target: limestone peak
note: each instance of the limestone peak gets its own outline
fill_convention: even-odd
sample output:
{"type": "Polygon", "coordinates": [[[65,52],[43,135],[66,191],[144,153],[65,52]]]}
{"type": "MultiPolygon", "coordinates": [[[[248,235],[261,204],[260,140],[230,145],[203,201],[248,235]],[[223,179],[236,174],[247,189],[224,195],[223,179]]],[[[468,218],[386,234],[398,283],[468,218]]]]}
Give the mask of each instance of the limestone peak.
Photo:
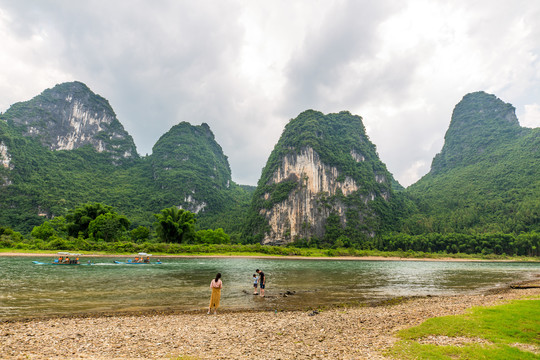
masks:
{"type": "Polygon", "coordinates": [[[87,145],[92,146],[96,151],[109,153],[116,160],[138,157],[135,145],[132,138],[123,127],[107,100],[93,92],[82,82],[75,81],[57,85],[44,91],[39,95],[28,101],[16,103],[9,108],[1,117],[11,125],[19,129],[23,135],[36,138],[45,146],[52,150],[72,150],[87,145]]]}

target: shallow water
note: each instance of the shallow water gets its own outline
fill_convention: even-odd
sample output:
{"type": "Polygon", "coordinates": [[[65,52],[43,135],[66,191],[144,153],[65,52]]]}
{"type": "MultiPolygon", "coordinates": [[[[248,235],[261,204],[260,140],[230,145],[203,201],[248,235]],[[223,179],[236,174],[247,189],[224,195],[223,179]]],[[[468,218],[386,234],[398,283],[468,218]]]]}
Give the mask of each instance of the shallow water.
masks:
{"type": "Polygon", "coordinates": [[[402,296],[448,295],[476,293],[514,281],[525,280],[540,273],[540,263],[461,262],[336,260],[232,258],[164,258],[162,265],[116,265],[113,258],[82,258],[83,263],[89,259],[95,264],[90,266],[66,266],[34,265],[32,261],[50,262],[50,257],[0,257],[0,318],[6,318],[91,312],[127,311],[156,309],[197,310],[206,307],[209,299],[209,283],[218,271],[222,273],[224,286],[221,302],[222,309],[272,309],[305,308],[336,304],[355,303],[402,296]],[[262,269],[267,276],[266,298],[253,296],[252,276],[256,268],[262,269]],[[279,294],[287,291],[296,293],[285,298],[279,294]]]}

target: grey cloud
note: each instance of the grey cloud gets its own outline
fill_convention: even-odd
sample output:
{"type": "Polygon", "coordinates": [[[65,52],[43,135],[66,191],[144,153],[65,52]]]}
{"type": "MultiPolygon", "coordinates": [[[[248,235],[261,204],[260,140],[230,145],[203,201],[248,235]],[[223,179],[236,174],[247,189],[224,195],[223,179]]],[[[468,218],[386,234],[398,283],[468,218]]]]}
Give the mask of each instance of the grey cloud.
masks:
{"type": "MultiPolygon", "coordinates": [[[[348,110],[363,117],[370,136],[390,170],[400,180],[420,161],[427,172],[432,158],[442,145],[442,137],[449,124],[452,108],[466,92],[479,90],[494,91],[500,98],[518,107],[540,102],[539,27],[540,6],[521,0],[510,5],[504,0],[448,2],[434,5],[436,11],[460,11],[467,23],[469,53],[442,53],[462,59],[478,57],[484,61],[481,68],[462,69],[463,79],[453,79],[449,84],[444,76],[426,80],[421,76],[427,67],[437,68],[435,61],[443,48],[455,46],[453,28],[431,42],[422,42],[412,50],[394,54],[390,59],[381,60],[377,55],[384,41],[379,30],[382,24],[414,3],[395,0],[318,2],[308,1],[291,3],[283,1],[254,5],[241,2],[189,1],[114,1],[96,0],[89,2],[55,0],[29,1],[0,0],[0,10],[12,20],[8,28],[9,36],[23,44],[34,36],[42,37],[43,47],[19,60],[38,74],[40,68],[59,70],[58,81],[79,80],[110,101],[120,120],[133,137],[141,154],[149,153],[159,137],[180,121],[187,121],[193,124],[208,123],[229,159],[235,182],[255,184],[265,163],[286,122],[308,108],[329,112],[348,110]],[[242,77],[242,50],[251,31],[241,20],[246,11],[254,11],[266,23],[254,32],[262,32],[261,41],[272,40],[271,50],[280,55],[268,62],[279,68],[270,75],[283,76],[275,83],[284,85],[268,95],[264,90],[266,84],[242,77]],[[514,46],[508,54],[499,44],[511,28],[521,21],[530,32],[525,38],[506,43],[514,46]],[[306,34],[300,43],[286,37],[286,31],[273,32],[281,23],[280,13],[289,28],[306,34]],[[407,107],[419,99],[425,100],[426,108],[407,107]],[[483,73],[472,81],[465,77],[474,71],[483,73]],[[271,10],[272,16],[263,16],[271,10]]],[[[54,75],[44,74],[36,83],[45,84],[54,75]]],[[[17,87],[28,86],[21,80],[17,87]]]]}
{"type": "Polygon", "coordinates": [[[323,24],[310,33],[289,64],[287,70],[287,88],[288,100],[284,107],[285,112],[290,112],[291,108],[296,110],[300,108],[315,108],[326,105],[326,92],[337,92],[341,84],[355,74],[351,65],[372,59],[377,49],[377,26],[393,12],[399,10],[397,6],[391,10],[395,2],[382,1],[377,3],[349,1],[341,4],[328,13],[323,24]]]}
{"type": "Polygon", "coordinates": [[[187,2],[157,2],[153,7],[144,2],[128,3],[93,2],[89,3],[63,3],[59,6],[44,2],[34,11],[27,13],[25,7],[14,9],[20,23],[33,22],[36,29],[59,35],[55,42],[61,51],[58,55],[62,66],[109,100],[122,122],[135,138],[139,149],[146,153],[161,134],[180,121],[189,121],[196,124],[203,122],[234,121],[234,118],[218,118],[216,114],[232,113],[227,109],[231,91],[228,85],[235,86],[234,79],[227,75],[230,64],[235,62],[242,30],[233,22],[234,4],[218,6],[210,2],[194,7],[187,2]]]}

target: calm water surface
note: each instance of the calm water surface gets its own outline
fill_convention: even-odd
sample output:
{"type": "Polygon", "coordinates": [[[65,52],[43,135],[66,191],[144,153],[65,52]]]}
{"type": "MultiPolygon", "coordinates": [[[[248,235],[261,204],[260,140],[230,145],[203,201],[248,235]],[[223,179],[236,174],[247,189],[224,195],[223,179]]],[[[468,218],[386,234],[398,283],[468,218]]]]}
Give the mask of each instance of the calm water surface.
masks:
{"type": "Polygon", "coordinates": [[[163,258],[163,265],[115,265],[112,258],[86,258],[96,264],[89,266],[66,266],[34,265],[33,260],[49,262],[52,258],[16,257],[0,257],[0,318],[6,318],[86,312],[147,310],[152,309],[196,310],[206,307],[209,299],[209,283],[218,271],[222,273],[224,285],[222,293],[221,306],[225,309],[272,309],[305,308],[331,304],[355,303],[400,296],[470,294],[519,280],[525,280],[540,273],[540,263],[440,262],[418,261],[289,260],[283,259],[233,258],[163,258]],[[252,295],[252,275],[258,267],[267,274],[266,299],[252,295]],[[284,298],[279,294],[288,291],[296,291],[295,295],[284,298]]]}

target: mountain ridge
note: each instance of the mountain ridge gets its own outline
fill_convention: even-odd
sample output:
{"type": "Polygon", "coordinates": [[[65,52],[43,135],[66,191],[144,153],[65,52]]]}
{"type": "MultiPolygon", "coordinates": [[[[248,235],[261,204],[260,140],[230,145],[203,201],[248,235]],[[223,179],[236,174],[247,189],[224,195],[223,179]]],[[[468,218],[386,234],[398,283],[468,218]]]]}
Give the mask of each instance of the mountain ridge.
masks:
{"type": "Polygon", "coordinates": [[[428,233],[540,231],[540,172],[540,130],[520,127],[514,108],[491,94],[477,92],[468,94],[455,106],[441,152],[434,157],[430,172],[406,189],[398,183],[378,156],[375,145],[368,138],[361,117],[346,111],[328,114],[308,109],[289,121],[263,169],[256,188],[232,182],[230,165],[208,124],[194,125],[182,121],[162,135],[152,149],[152,154],[142,157],[137,154],[133,140],[116,117],[109,102],[79,82],[59,84],[26,102],[16,103],[0,116],[0,225],[8,225],[27,232],[45,219],[62,215],[82,202],[97,201],[113,206],[130,217],[133,225],[151,226],[154,212],[173,206],[198,213],[198,225],[202,228],[222,228],[235,234],[235,241],[282,245],[305,240],[314,246],[370,246],[379,234],[398,232],[415,235],[428,233]]]}
{"type": "Polygon", "coordinates": [[[193,126],[185,121],[175,125],[156,142],[151,155],[141,157],[137,154],[133,140],[117,119],[107,100],[95,94],[85,85],[78,81],[58,85],[25,102],[16,103],[0,116],[0,222],[26,232],[45,219],[65,215],[67,210],[89,201],[102,202],[113,206],[131,217],[134,225],[150,226],[153,221],[153,214],[172,206],[189,210],[199,214],[200,223],[205,226],[205,217],[215,219],[211,222],[229,229],[234,227],[215,215],[238,207],[238,201],[247,203],[247,191],[232,181],[229,163],[208,124],[193,126]],[[73,140],[65,147],[67,137],[73,140]]]}

